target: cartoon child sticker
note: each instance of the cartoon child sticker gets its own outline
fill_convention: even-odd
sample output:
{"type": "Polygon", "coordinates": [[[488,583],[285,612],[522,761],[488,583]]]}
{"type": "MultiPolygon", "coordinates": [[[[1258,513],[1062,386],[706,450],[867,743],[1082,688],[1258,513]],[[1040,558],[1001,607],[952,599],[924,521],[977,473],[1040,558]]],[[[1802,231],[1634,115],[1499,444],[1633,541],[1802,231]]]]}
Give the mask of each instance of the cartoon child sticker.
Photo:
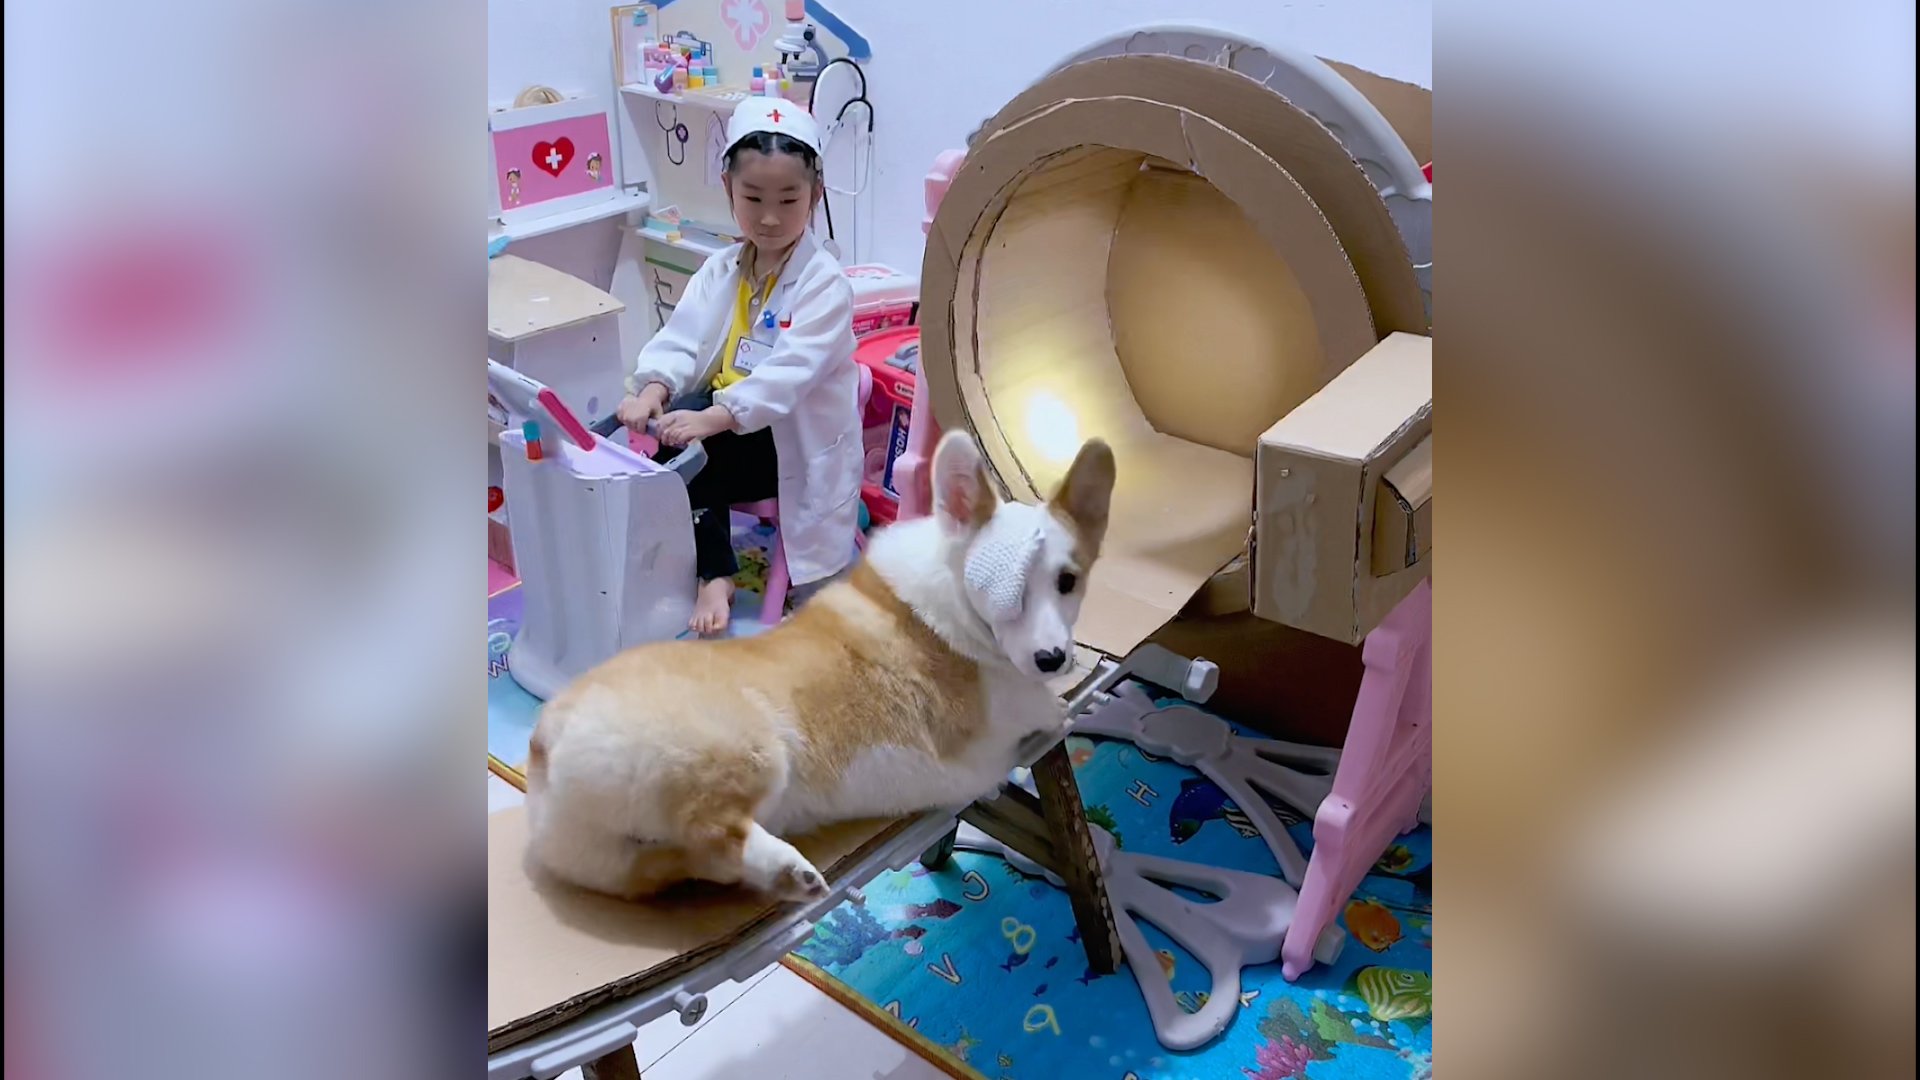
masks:
{"type": "Polygon", "coordinates": [[[589,156],[586,165],[587,172],[591,180],[597,183],[601,179],[602,159],[600,154],[594,153],[589,156]]]}
{"type": "Polygon", "coordinates": [[[519,169],[509,169],[506,175],[508,186],[508,205],[518,205],[521,200],[520,184],[521,176],[519,169]]]}

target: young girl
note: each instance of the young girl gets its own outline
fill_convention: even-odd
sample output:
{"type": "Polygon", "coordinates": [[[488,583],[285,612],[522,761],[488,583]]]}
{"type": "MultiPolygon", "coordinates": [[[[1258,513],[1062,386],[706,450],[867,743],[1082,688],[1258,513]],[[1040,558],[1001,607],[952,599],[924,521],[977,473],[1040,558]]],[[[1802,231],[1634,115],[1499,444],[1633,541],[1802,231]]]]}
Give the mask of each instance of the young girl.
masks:
{"type": "Polygon", "coordinates": [[[617,417],[635,431],[657,417],[660,442],[672,448],[702,439],[709,461],[689,484],[700,585],[690,628],[703,635],[721,634],[728,624],[736,562],[731,542],[730,506],[778,497],[781,541],[794,588],[821,581],[842,570],[853,557],[863,459],[851,323],[852,291],[837,260],[812,238],[807,225],[823,192],[818,128],[805,110],[782,99],[747,98],[730,119],[723,181],[744,243],[710,257],[688,284],[668,321],[642,349],[617,417]]]}

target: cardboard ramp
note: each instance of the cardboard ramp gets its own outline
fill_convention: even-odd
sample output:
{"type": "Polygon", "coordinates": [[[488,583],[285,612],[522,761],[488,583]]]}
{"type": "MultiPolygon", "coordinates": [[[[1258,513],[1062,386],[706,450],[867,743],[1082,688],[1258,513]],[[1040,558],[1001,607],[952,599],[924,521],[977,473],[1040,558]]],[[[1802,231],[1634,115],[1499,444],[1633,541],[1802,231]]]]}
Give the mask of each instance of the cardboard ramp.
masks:
{"type": "MultiPolygon", "coordinates": [[[[833,895],[809,907],[771,904],[744,890],[694,883],[652,903],[631,903],[573,888],[528,871],[526,864],[527,824],[523,805],[488,815],[488,1053],[507,1059],[543,1055],[542,1037],[569,1039],[572,1033],[617,1030],[602,1024],[608,1011],[624,1010],[685,985],[698,992],[771,963],[799,943],[794,939],[876,873],[916,859],[954,824],[951,815],[931,813],[894,820],[844,823],[793,841],[828,878],[833,895]]],[[[1064,697],[1092,673],[1099,656],[1080,648],[1071,669],[1048,681],[1049,688],[1064,697]]],[[[517,1062],[508,1060],[503,1074],[512,1074],[517,1062]]]]}
{"type": "MultiPolygon", "coordinates": [[[[1078,627],[1082,643],[1122,657],[1177,615],[1218,570],[1247,553],[1256,524],[1256,480],[1264,436],[1392,335],[1404,342],[1426,333],[1425,301],[1400,234],[1372,182],[1330,131],[1263,85],[1230,69],[1170,56],[1127,55],[1063,67],[1017,97],[984,127],[936,212],[922,269],[923,382],[940,427],[974,432],[998,481],[1010,497],[1034,502],[1051,493],[1083,439],[1098,435],[1113,445],[1119,469],[1113,518],[1078,627]]],[[[1371,627],[1342,623],[1352,607],[1335,594],[1355,588],[1339,544],[1329,541],[1306,556],[1289,543],[1287,573],[1312,579],[1285,603],[1250,604],[1256,614],[1301,612],[1302,628],[1353,641],[1371,627]]],[[[1404,453],[1399,432],[1422,407],[1430,415],[1430,385],[1382,398],[1350,393],[1320,412],[1354,413],[1346,441],[1374,432],[1380,452],[1404,453]]],[[[1354,486],[1356,513],[1376,455],[1369,450],[1358,464],[1302,496],[1311,507],[1339,486],[1354,486]]],[[[1329,535],[1360,530],[1357,517],[1309,523],[1329,535]]],[[[1404,594],[1416,581],[1395,579],[1377,595],[1404,594]]],[[[1385,377],[1404,379],[1415,365],[1395,362],[1385,377]]]]}
{"type": "MultiPolygon", "coordinates": [[[[631,903],[575,889],[529,873],[525,865],[527,829],[524,807],[514,807],[488,816],[488,1054],[494,1054],[566,1025],[601,1007],[673,986],[737,945],[782,922],[797,922],[804,913],[791,906],[771,904],[743,890],[694,884],[653,903],[631,903]]],[[[859,822],[840,825],[793,841],[832,882],[841,883],[845,876],[904,838],[919,820],[909,818],[888,822],[859,822]]]]}

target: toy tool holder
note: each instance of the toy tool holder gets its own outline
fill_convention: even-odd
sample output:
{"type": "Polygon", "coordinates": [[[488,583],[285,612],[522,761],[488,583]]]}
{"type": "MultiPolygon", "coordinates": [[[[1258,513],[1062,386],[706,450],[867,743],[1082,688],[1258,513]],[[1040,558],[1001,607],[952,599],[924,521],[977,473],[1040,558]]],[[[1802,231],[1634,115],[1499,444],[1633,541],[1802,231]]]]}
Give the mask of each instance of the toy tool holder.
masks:
{"type": "Polygon", "coordinates": [[[880,331],[869,336],[856,347],[855,360],[872,378],[872,391],[862,418],[864,461],[862,497],[872,519],[883,526],[897,519],[900,500],[894,474],[900,458],[907,450],[917,382],[919,328],[910,326],[880,331]]]}
{"type": "Polygon", "coordinates": [[[505,496],[512,527],[514,555],[525,601],[521,625],[508,656],[508,673],[529,693],[545,700],[588,669],[630,646],[675,637],[687,629],[697,584],[687,483],[705,461],[702,447],[692,443],[671,466],[656,463],[619,442],[600,437],[582,427],[553,392],[512,371],[489,364],[489,388],[516,419],[534,418],[541,424],[541,457],[530,460],[525,435],[514,425],[500,435],[505,496]]]}

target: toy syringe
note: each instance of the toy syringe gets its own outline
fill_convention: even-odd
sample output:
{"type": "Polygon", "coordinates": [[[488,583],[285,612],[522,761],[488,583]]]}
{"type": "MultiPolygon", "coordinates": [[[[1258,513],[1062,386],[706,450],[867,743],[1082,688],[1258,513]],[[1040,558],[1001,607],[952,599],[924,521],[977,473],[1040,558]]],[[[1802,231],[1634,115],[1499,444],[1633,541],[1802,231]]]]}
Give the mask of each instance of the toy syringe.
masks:
{"type": "MultiPolygon", "coordinates": [[[[581,424],[553,390],[523,374],[488,359],[488,380],[490,392],[509,413],[512,428],[529,419],[540,423],[544,431],[550,426],[559,430],[581,448],[592,452],[596,444],[596,435],[606,439],[620,426],[616,417],[609,417],[590,430],[581,424]]],[[[701,440],[692,440],[664,468],[680,476],[683,481],[690,481],[705,464],[706,456],[701,440]]]]}
{"type": "Polygon", "coordinates": [[[572,413],[553,390],[489,358],[487,365],[489,390],[508,412],[514,426],[527,420],[535,420],[545,430],[559,430],[582,449],[592,451],[596,438],[572,413]]]}

